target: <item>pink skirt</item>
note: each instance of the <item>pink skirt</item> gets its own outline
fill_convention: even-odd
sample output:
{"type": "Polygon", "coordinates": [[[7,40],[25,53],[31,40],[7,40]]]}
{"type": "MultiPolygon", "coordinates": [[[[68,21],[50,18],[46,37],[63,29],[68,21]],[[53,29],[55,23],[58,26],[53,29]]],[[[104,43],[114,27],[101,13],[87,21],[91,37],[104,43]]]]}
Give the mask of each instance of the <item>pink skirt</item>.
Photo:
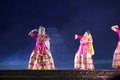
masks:
{"type": "Polygon", "coordinates": [[[115,68],[120,69],[120,41],[119,41],[116,48],[113,56],[113,60],[112,67],[115,68]]]}
{"type": "Polygon", "coordinates": [[[44,54],[42,57],[39,53],[39,50],[35,51],[33,51],[30,57],[29,64],[28,65],[28,69],[33,70],[51,70],[55,69],[54,62],[51,54],[50,51],[46,50],[45,49],[44,54]]]}
{"type": "Polygon", "coordinates": [[[92,59],[92,55],[91,57],[90,53],[85,53],[82,55],[79,54],[81,53],[76,53],[74,61],[74,68],[78,70],[93,70],[94,68],[93,60],[92,59]]]}

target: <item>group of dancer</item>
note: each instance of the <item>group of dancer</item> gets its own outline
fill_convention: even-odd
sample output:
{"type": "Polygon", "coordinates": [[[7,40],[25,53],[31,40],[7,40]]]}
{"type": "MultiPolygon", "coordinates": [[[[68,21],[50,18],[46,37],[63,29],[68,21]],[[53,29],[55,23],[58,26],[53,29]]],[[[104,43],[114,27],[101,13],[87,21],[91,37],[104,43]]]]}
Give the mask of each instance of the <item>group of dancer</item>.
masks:
{"type": "MultiPolygon", "coordinates": [[[[55,70],[55,67],[53,58],[51,54],[50,47],[50,41],[49,43],[50,38],[49,37],[46,33],[45,27],[41,26],[40,26],[38,30],[37,29],[33,29],[33,30],[29,32],[29,36],[34,37],[36,40],[36,45],[32,52],[32,53],[29,60],[28,69],[33,70],[55,70]]],[[[75,34],[75,39],[80,39],[80,44],[78,49],[75,55],[74,62],[74,69],[79,70],[94,70],[94,65],[92,57],[94,54],[93,41],[91,33],[88,31],[87,31],[82,35],[75,34]]],[[[120,30],[118,26],[119,25],[114,25],[116,26],[112,26],[111,29],[117,33],[119,38],[119,40],[113,56],[113,60],[112,65],[113,68],[120,69],[120,30]]]]}

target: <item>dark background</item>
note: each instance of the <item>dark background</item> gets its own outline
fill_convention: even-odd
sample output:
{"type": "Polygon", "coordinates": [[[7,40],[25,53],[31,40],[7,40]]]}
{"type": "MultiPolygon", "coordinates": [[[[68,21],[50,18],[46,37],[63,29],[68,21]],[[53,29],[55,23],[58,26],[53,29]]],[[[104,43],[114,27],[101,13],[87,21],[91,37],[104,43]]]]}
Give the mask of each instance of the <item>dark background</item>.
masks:
{"type": "MultiPolygon", "coordinates": [[[[47,31],[49,31],[54,28],[58,30],[55,30],[58,32],[61,37],[56,41],[60,42],[59,40],[63,39],[63,43],[59,45],[58,43],[54,42],[53,44],[60,47],[61,46],[66,46],[66,47],[62,49],[58,48],[56,49],[52,47],[53,45],[51,44],[52,50],[51,48],[51,52],[55,61],[56,68],[59,69],[73,69],[74,62],[74,56],[77,49],[79,45],[79,40],[74,40],[74,34],[78,34],[82,35],[85,31],[89,30],[93,36],[94,42],[95,55],[93,57],[95,68],[96,69],[112,69],[111,66],[112,64],[113,54],[117,44],[118,38],[117,34],[111,30],[111,26],[116,25],[120,25],[120,1],[114,0],[62,0],[1,0],[0,3],[0,69],[27,69],[28,61],[29,61],[29,57],[35,45],[35,39],[32,38],[28,36],[29,31],[33,30],[31,29],[39,28],[40,24],[46,27],[47,31]],[[59,51],[62,50],[62,52],[59,51]]],[[[52,37],[56,34],[54,34],[51,38],[51,42],[52,44],[52,39],[54,39],[57,37],[52,37]]],[[[48,33],[49,36],[52,33],[48,33]]]]}

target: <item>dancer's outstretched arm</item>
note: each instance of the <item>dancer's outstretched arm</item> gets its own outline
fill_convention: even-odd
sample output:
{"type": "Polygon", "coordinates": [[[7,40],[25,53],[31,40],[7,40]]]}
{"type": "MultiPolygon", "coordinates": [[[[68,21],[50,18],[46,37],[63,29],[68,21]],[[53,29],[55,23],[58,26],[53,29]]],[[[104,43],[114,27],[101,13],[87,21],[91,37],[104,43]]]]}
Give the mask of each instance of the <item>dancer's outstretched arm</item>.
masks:
{"type": "Polygon", "coordinates": [[[75,34],[75,39],[81,39],[82,37],[82,36],[75,34]]]}

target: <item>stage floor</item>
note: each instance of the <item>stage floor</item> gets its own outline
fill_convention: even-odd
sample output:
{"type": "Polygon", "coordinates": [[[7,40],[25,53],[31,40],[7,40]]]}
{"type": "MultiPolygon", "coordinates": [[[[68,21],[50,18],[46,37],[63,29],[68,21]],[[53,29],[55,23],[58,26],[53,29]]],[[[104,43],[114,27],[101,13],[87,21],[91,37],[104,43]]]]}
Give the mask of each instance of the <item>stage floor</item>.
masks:
{"type": "Polygon", "coordinates": [[[0,70],[0,80],[120,80],[119,76],[120,76],[120,70],[88,70],[90,71],[86,70],[0,70]],[[119,79],[117,79],[118,77],[119,79]]]}

